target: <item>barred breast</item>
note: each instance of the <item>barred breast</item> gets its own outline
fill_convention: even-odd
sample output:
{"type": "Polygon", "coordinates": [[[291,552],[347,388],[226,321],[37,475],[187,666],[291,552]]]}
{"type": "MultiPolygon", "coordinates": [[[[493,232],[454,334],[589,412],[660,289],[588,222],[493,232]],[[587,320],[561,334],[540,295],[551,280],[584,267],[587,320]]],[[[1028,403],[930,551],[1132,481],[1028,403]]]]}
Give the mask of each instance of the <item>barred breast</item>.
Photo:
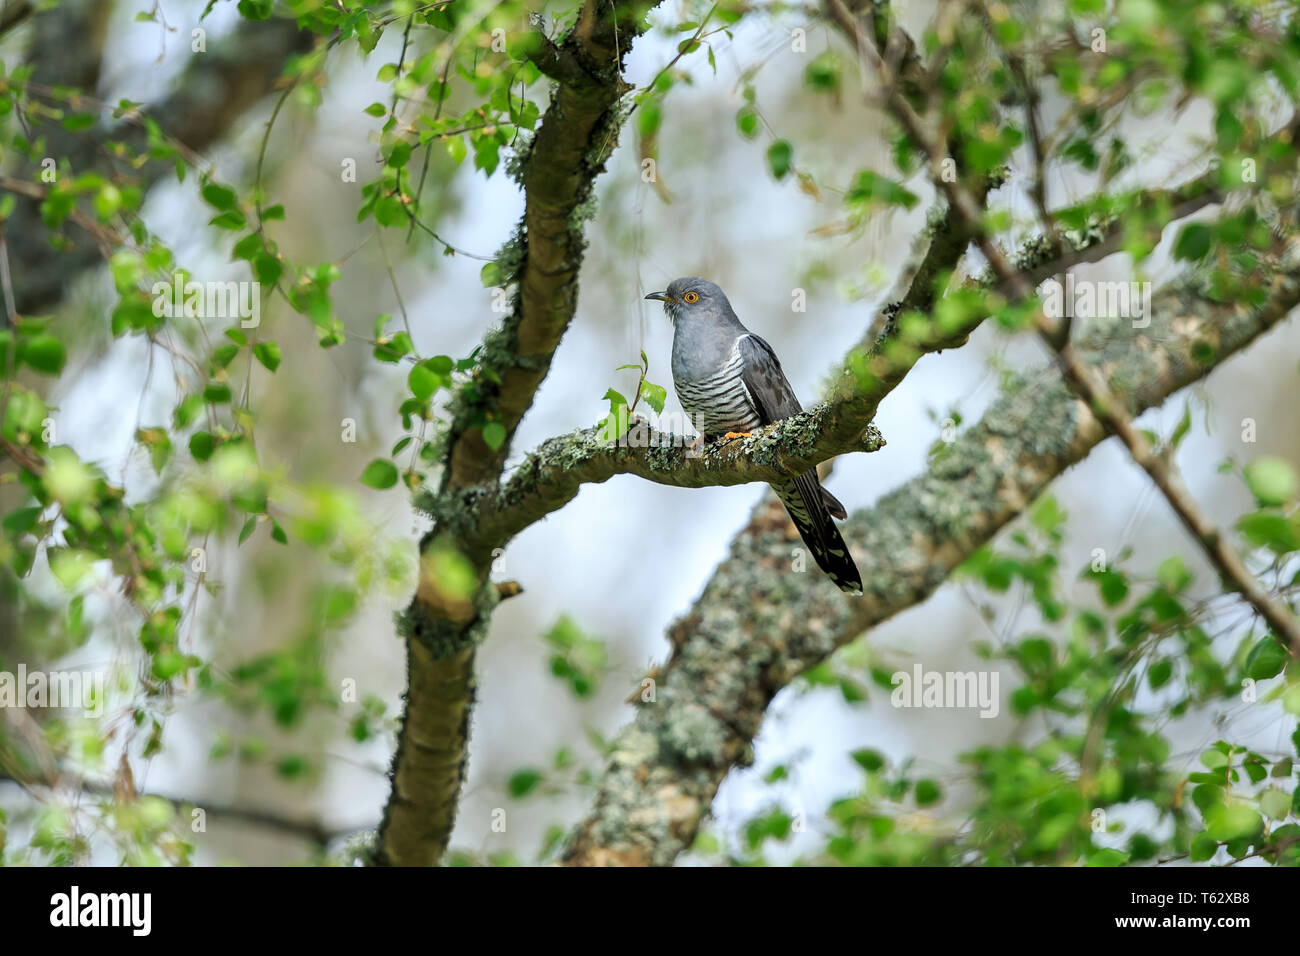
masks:
{"type": "Polygon", "coordinates": [[[720,436],[728,432],[751,432],[762,424],[749,392],[743,381],[743,363],[738,347],[733,345],[728,361],[716,372],[708,377],[688,380],[674,378],[675,388],[683,407],[697,430],[710,437],[720,436]]]}

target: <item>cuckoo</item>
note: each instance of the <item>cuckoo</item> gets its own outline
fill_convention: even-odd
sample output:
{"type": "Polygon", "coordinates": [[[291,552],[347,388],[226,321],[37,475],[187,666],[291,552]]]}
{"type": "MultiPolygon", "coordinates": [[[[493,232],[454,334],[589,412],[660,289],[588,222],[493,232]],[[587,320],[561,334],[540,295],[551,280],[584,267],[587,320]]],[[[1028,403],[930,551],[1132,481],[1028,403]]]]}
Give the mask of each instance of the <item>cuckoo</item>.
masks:
{"type": "MultiPolygon", "coordinates": [[[[675,388],[684,409],[704,439],[745,437],[762,426],[793,416],[803,410],[770,344],[741,324],[723,291],[713,283],[695,276],[675,279],[664,292],[651,293],[645,298],[662,301],[674,328],[671,366],[675,388]]],[[[821,486],[815,470],[772,485],[817,564],[844,593],[862,593],[861,577],[847,546],[831,518],[846,518],[844,506],[821,486]]]]}

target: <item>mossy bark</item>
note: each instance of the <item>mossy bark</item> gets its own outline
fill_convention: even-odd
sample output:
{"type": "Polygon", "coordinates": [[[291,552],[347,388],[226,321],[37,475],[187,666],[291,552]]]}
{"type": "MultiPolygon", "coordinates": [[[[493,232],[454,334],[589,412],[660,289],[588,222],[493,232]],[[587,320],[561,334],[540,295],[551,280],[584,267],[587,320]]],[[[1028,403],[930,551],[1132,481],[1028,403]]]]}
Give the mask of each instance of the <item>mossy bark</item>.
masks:
{"type": "MultiPolygon", "coordinates": [[[[831,583],[790,570],[791,529],[772,495],[762,502],[691,610],[670,629],[671,657],[658,673],[654,702],[641,704],[633,722],[616,739],[597,790],[593,809],[572,833],[564,860],[569,865],[668,865],[691,844],[719,786],[731,768],[752,760],[752,745],[770,700],[796,677],[869,628],[928,597],[964,559],[1020,513],[1065,469],[1082,459],[1106,434],[1087,406],[1073,396],[1055,369],[1048,368],[999,400],[980,422],[959,437],[924,473],[881,499],[875,507],[852,514],[842,529],[862,573],[866,593],[860,598],[845,597],[831,583]]],[[[1300,300],[1300,265],[1289,255],[1259,279],[1272,288],[1267,304],[1257,309],[1210,302],[1189,284],[1160,294],[1150,326],[1139,330],[1121,322],[1099,330],[1078,346],[1080,354],[1138,414],[1200,378],[1282,320],[1300,300]]]]}

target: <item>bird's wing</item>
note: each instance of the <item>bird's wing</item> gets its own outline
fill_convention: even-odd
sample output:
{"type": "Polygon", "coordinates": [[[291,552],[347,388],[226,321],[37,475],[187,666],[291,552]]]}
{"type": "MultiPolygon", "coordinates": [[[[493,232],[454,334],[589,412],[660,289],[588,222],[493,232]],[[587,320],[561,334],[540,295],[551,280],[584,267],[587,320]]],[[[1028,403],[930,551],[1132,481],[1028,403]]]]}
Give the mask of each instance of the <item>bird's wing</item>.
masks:
{"type": "MultiPolygon", "coordinates": [[[[831,519],[845,517],[845,507],[820,486],[816,469],[811,469],[802,475],[774,486],[803,540],[809,547],[816,562],[843,592],[861,594],[863,590],[860,574],[847,545],[831,519]]],[[[766,424],[793,416],[802,410],[771,346],[759,336],[749,333],[736,341],[741,359],[742,381],[748,392],[762,423],[766,424]]]]}
{"type": "MultiPolygon", "coordinates": [[[[803,410],[781,368],[780,363],[770,345],[762,338],[749,332],[739,339],[737,345],[742,361],[742,380],[764,425],[795,415],[803,410]]],[[[811,514],[820,519],[819,509],[813,503],[819,499],[821,507],[838,519],[846,518],[846,511],[841,502],[819,485],[814,471],[798,478],[800,493],[806,500],[811,514]]]]}
{"type": "Polygon", "coordinates": [[[781,367],[780,363],[771,346],[762,338],[750,332],[741,336],[737,344],[742,362],[742,380],[760,417],[762,424],[768,424],[794,415],[803,410],[781,367]]]}

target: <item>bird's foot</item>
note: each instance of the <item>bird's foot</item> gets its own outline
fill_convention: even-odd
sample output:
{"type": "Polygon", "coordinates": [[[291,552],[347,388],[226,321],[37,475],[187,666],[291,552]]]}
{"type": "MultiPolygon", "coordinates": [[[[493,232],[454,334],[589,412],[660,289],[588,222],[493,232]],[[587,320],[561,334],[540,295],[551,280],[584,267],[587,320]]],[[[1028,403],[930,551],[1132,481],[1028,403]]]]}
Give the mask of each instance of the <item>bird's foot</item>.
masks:
{"type": "Polygon", "coordinates": [[[752,437],[753,433],[751,432],[736,432],[730,431],[723,434],[722,441],[725,442],[730,441],[735,439],[752,437]]]}
{"type": "Polygon", "coordinates": [[[688,453],[695,455],[700,453],[702,449],[705,440],[703,434],[697,434],[697,435],[688,448],[688,453]]]}

